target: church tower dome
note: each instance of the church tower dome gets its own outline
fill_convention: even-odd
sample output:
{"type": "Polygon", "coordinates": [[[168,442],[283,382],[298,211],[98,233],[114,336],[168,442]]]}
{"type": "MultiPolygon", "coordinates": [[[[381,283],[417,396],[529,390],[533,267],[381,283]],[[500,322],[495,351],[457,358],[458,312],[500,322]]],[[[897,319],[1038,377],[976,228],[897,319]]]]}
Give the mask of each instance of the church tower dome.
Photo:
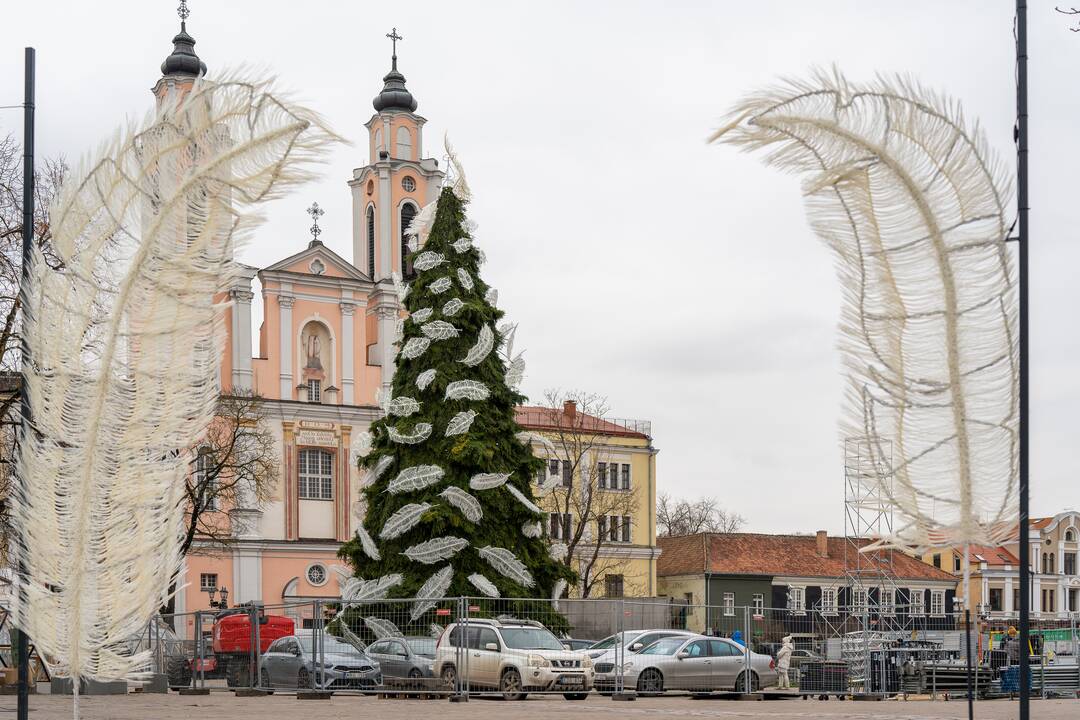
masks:
{"type": "Polygon", "coordinates": [[[393,41],[392,67],[390,72],[383,77],[384,85],[382,90],[373,100],[374,109],[378,112],[394,109],[404,110],[408,112],[415,112],[418,107],[417,101],[405,86],[405,76],[399,72],[397,66],[396,43],[401,37],[397,35],[396,29],[389,36],[393,41]]]}
{"type": "Polygon", "coordinates": [[[182,0],[178,10],[181,21],[181,30],[172,40],[174,47],[173,51],[164,61],[161,66],[162,76],[188,76],[194,78],[205,76],[207,69],[206,65],[194,51],[195,39],[186,31],[186,20],[189,15],[186,0],[182,0]]]}

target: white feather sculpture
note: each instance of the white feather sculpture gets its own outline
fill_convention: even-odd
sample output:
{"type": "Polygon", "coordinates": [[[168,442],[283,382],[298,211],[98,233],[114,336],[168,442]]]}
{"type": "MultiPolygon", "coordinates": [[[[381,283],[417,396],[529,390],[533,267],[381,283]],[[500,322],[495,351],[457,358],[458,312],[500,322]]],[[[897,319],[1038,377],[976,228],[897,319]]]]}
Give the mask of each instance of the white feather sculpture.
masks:
{"type": "Polygon", "coordinates": [[[443,469],[434,465],[419,465],[403,469],[395,478],[388,483],[387,491],[392,494],[423,489],[441,480],[444,475],[443,469]]]}
{"type": "Polygon", "coordinates": [[[429,290],[435,294],[440,294],[451,289],[452,285],[452,280],[448,277],[444,276],[437,279],[429,284],[429,290]]]}
{"type": "Polygon", "coordinates": [[[532,512],[537,514],[541,514],[541,509],[524,495],[520,490],[511,484],[506,484],[505,487],[519,502],[532,512]]]}
{"type": "Polygon", "coordinates": [[[486,546],[479,549],[479,555],[501,574],[528,588],[534,586],[534,580],[527,568],[509,549],[493,546],[486,546]]]}
{"type": "Polygon", "coordinates": [[[496,598],[501,597],[498,588],[486,577],[479,573],[474,573],[468,576],[468,581],[482,593],[489,597],[496,598]]]}
{"type": "Polygon", "coordinates": [[[464,290],[469,291],[473,290],[474,284],[473,279],[466,269],[462,268],[458,268],[457,273],[459,283],[464,290]]]}
{"type": "Polygon", "coordinates": [[[419,271],[425,271],[430,270],[446,262],[445,258],[442,254],[431,251],[426,251],[419,254],[413,261],[413,267],[419,271]]]}
{"type": "Polygon", "coordinates": [[[365,484],[369,485],[378,481],[378,480],[394,462],[394,457],[391,455],[383,455],[376,463],[375,467],[368,472],[364,479],[365,484]]]}
{"type": "Polygon", "coordinates": [[[415,337],[408,340],[401,351],[401,356],[406,359],[413,359],[420,356],[429,348],[431,340],[426,337],[415,337]]]}
{"type": "Polygon", "coordinates": [[[447,386],[444,399],[449,400],[457,400],[461,399],[468,400],[479,401],[487,399],[490,393],[489,389],[481,382],[473,380],[460,380],[451,382],[447,386]]]}
{"type": "Polygon", "coordinates": [[[379,537],[384,540],[396,538],[408,531],[418,523],[423,515],[433,506],[429,503],[411,503],[401,507],[390,516],[379,533],[379,537]]]}
{"type": "Polygon", "coordinates": [[[14,623],[28,634],[56,676],[107,680],[124,678],[147,661],[147,653],[128,654],[126,641],[144,631],[181,567],[180,536],[185,511],[184,490],[193,448],[213,417],[218,388],[213,375],[223,344],[222,306],[214,298],[227,287],[235,268],[231,257],[257,224],[253,208],[310,178],[312,162],[321,158],[334,138],[314,113],[290,103],[265,82],[228,79],[196,82],[181,104],[165,103],[140,126],[120,135],[67,180],[50,212],[53,249],[63,266],[53,271],[37,246],[30,263],[24,330],[33,363],[24,369],[34,429],[20,438],[17,475],[23,479],[19,492],[8,494],[14,528],[10,565],[23,568],[11,606],[14,623]]]}
{"type": "Polygon", "coordinates": [[[343,602],[353,605],[385,599],[392,588],[404,581],[404,575],[394,573],[372,580],[366,581],[351,577],[355,584],[344,583],[341,587],[341,595],[343,602]]]}
{"type": "Polygon", "coordinates": [[[361,522],[357,527],[355,532],[357,537],[360,539],[363,551],[370,558],[377,561],[380,560],[380,555],[376,544],[361,522]]]}
{"type": "Polygon", "coordinates": [[[463,237],[458,239],[451,245],[457,253],[464,253],[472,248],[472,243],[471,239],[463,237]]]}
{"type": "Polygon", "coordinates": [[[1014,274],[1007,247],[1010,181],[977,127],[965,123],[958,104],[903,79],[856,86],[835,71],[754,95],[735,106],[729,122],[711,138],[752,150],[769,149],[769,164],[803,174],[808,215],[817,233],[834,250],[845,297],[842,321],[842,349],[850,382],[844,435],[869,444],[872,463],[885,477],[881,490],[905,519],[884,542],[916,547],[1003,542],[1016,525],[1018,458],[1018,401],[1017,312],[1014,274]]]}
{"type": "Polygon", "coordinates": [[[375,616],[364,617],[364,623],[372,632],[378,640],[389,638],[399,638],[405,636],[393,621],[375,616]]]}
{"type": "Polygon", "coordinates": [[[414,238],[416,243],[417,248],[421,247],[425,244],[433,223],[437,208],[437,199],[424,206],[421,210],[414,218],[407,229],[406,234],[414,238]]]}
{"type": "Polygon", "coordinates": [[[464,306],[463,301],[458,298],[453,298],[446,303],[445,303],[441,311],[444,317],[452,317],[458,313],[464,306]]]}
{"type": "Polygon", "coordinates": [[[431,539],[411,546],[401,553],[410,559],[423,564],[430,564],[451,558],[470,543],[466,539],[450,536],[431,539]]]}
{"type": "Polygon", "coordinates": [[[390,415],[406,417],[420,411],[420,404],[415,399],[404,396],[399,396],[391,400],[387,405],[387,413],[390,415]]]}
{"type": "Polygon", "coordinates": [[[486,490],[495,488],[504,485],[512,474],[510,473],[479,473],[472,476],[469,482],[470,488],[477,490],[486,490]]]}
{"type": "Polygon", "coordinates": [[[411,313],[410,318],[412,320],[418,324],[422,324],[426,322],[430,319],[434,312],[432,308],[428,307],[427,308],[423,308],[411,313]]]}
{"type": "Polygon", "coordinates": [[[432,432],[433,426],[429,423],[417,423],[411,432],[404,432],[400,431],[395,427],[390,425],[386,426],[387,435],[392,442],[403,444],[418,444],[428,439],[432,432]]]}
{"type": "Polygon", "coordinates": [[[470,428],[477,415],[476,411],[470,410],[457,413],[448,423],[444,434],[449,437],[466,433],[470,428]]]}
{"type": "Polygon", "coordinates": [[[458,329],[449,322],[442,320],[434,320],[422,325],[421,330],[425,336],[434,341],[450,339],[459,335],[458,329]]]}
{"type": "Polygon", "coordinates": [[[422,391],[426,389],[436,377],[436,369],[429,369],[422,372],[417,376],[416,383],[417,387],[422,391]]]}
{"type": "Polygon", "coordinates": [[[450,586],[453,576],[453,565],[448,565],[432,574],[417,592],[411,613],[411,619],[415,621],[436,604],[436,600],[443,598],[450,586]]]}
{"type": "Polygon", "coordinates": [[[460,510],[467,520],[474,523],[479,522],[483,516],[482,508],[478,500],[466,491],[456,486],[449,486],[440,493],[439,495],[445,499],[453,506],[460,510]]]}
{"type": "Polygon", "coordinates": [[[494,333],[489,325],[484,325],[480,330],[476,344],[470,349],[466,356],[461,362],[466,365],[471,367],[477,365],[484,360],[494,347],[494,333]]]}

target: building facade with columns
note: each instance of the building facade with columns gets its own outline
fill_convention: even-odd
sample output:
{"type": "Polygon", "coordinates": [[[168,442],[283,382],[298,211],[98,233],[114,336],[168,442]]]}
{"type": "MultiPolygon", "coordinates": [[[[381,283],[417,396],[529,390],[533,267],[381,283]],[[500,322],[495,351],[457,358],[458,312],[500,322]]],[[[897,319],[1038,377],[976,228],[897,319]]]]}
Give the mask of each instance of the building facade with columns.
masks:
{"type": "MultiPolygon", "coordinates": [[[[265,268],[242,267],[228,292],[231,303],[225,318],[227,341],[220,368],[221,392],[252,391],[263,398],[263,413],[280,455],[280,478],[267,502],[239,501],[238,506],[221,510],[235,538],[225,549],[196,545],[189,555],[176,602],[177,613],[210,609],[210,589],[228,588],[230,604],[255,601],[270,605],[340,596],[334,565],[344,564],[335,555],[341,543],[353,536],[357,522],[353,510],[360,497],[358,470],[350,460],[350,441],[381,414],[375,399],[381,387],[389,387],[393,374],[393,347],[400,308],[392,274],[410,274],[401,262],[407,251],[404,232],[423,206],[437,197],[444,175],[435,159],[423,157],[423,117],[416,114],[417,104],[397,67],[396,50],[382,90],[374,99],[374,113],[368,122],[368,160],[346,180],[352,196],[352,261],[340,256],[317,239],[318,206],[310,208],[316,221],[313,236],[300,251],[265,268]],[[264,311],[256,338],[252,338],[252,306],[257,278],[264,311]]],[[[186,92],[206,71],[184,22],[153,92],[159,102],[186,92]]],[[[306,620],[301,609],[284,611],[306,620]]]]}

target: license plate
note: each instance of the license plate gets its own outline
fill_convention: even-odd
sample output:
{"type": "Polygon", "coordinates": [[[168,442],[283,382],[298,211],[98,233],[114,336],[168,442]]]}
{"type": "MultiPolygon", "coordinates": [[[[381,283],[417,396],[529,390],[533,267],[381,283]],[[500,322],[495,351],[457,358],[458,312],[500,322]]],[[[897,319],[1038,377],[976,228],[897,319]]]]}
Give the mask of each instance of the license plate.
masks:
{"type": "Polygon", "coordinates": [[[363,677],[363,673],[359,672],[347,672],[345,675],[346,679],[360,679],[363,677]]]}
{"type": "Polygon", "coordinates": [[[584,678],[580,676],[564,676],[560,679],[560,683],[566,685],[583,685],[584,681],[584,678]]]}

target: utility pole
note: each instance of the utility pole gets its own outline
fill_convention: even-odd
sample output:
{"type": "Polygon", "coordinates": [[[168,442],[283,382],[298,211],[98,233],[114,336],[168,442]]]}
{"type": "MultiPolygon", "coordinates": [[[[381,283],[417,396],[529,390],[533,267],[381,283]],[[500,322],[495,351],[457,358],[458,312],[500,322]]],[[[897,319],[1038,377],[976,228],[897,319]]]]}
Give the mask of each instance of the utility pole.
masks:
{"type": "Polygon", "coordinates": [[[1026,0],[1016,0],[1017,112],[1016,134],[1018,185],[1018,246],[1019,350],[1019,563],[1020,585],[1019,720],[1030,720],[1030,692],[1029,625],[1031,598],[1029,523],[1029,384],[1028,257],[1029,230],[1028,221],[1028,164],[1027,49],[1026,0]]]}
{"type": "MultiPolygon", "coordinates": [[[[24,161],[21,286],[20,298],[23,303],[22,310],[23,328],[25,328],[25,300],[28,292],[29,262],[33,246],[34,224],[34,195],[35,181],[34,148],[35,78],[35,49],[28,46],[25,50],[24,119],[24,140],[23,145],[24,161]]],[[[17,636],[17,720],[28,720],[29,670],[28,638],[21,628],[17,636]]],[[[26,372],[30,358],[25,332],[20,331],[21,342],[20,423],[20,436],[28,432],[30,409],[27,393],[26,372]]],[[[18,567],[20,588],[25,582],[25,567],[18,567]]],[[[24,596],[18,600],[24,614],[26,611],[26,600],[24,596]]],[[[17,478],[20,484],[25,481],[20,474],[17,478]]]]}

